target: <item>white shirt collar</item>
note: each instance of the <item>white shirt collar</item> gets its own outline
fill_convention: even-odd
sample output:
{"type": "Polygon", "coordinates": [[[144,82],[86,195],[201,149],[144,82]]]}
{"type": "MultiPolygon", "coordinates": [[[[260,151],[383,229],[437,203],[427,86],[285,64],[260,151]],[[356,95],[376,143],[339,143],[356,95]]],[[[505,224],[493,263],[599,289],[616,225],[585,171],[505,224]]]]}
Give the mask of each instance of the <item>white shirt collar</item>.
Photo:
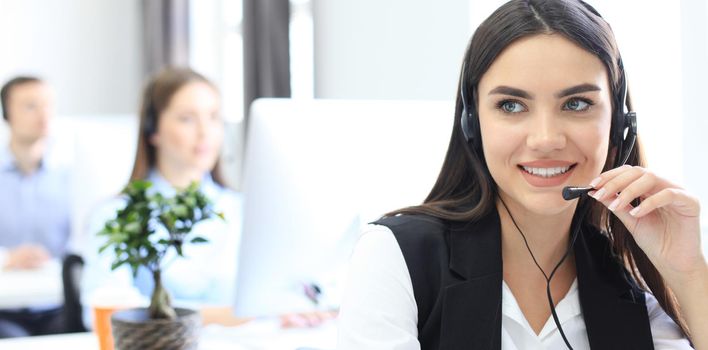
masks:
{"type": "MultiPolygon", "coordinates": [[[[167,197],[173,196],[177,191],[156,169],[152,169],[149,173],[146,179],[152,183],[151,191],[158,192],[167,197]]],[[[212,201],[216,201],[223,191],[222,187],[214,181],[210,174],[206,173],[200,182],[199,187],[202,192],[212,201]]]]}
{"type": "MultiPolygon", "coordinates": [[[[563,299],[558,302],[555,308],[557,314],[561,325],[569,320],[582,315],[578,294],[577,277],[573,282],[570,288],[563,299]]],[[[514,321],[531,334],[537,336],[525,317],[508,285],[503,280],[502,287],[502,296],[503,304],[502,311],[503,315],[514,321]]],[[[552,333],[557,330],[557,326],[550,316],[543,328],[537,337],[542,339],[548,336],[552,333]]]]}

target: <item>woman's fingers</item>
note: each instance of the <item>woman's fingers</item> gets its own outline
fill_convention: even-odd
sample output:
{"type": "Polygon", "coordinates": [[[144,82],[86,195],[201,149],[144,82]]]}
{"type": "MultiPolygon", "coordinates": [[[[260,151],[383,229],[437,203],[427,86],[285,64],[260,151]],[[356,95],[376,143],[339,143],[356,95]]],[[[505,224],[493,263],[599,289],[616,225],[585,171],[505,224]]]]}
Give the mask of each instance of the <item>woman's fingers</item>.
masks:
{"type": "Polygon", "coordinates": [[[598,189],[602,187],[611,179],[615,177],[619,174],[625,172],[633,167],[630,165],[625,165],[609,170],[601,174],[595,179],[589,185],[595,188],[598,189]]]}
{"type": "Polygon", "coordinates": [[[334,311],[317,311],[313,312],[299,313],[282,315],[280,318],[282,328],[305,328],[318,326],[328,320],[336,318],[338,312],[334,311]]]}
{"type": "Polygon", "coordinates": [[[608,209],[616,213],[628,211],[635,217],[643,216],[658,208],[671,204],[672,208],[682,215],[691,216],[698,215],[699,209],[698,200],[690,196],[681,188],[661,178],[644,168],[637,166],[624,165],[601,174],[592,184],[597,190],[589,193],[592,197],[606,205],[608,209]],[[632,208],[631,203],[636,198],[641,198],[643,202],[640,208],[632,208]]]}
{"type": "Polygon", "coordinates": [[[635,167],[627,166],[629,167],[613,169],[609,172],[602,174],[603,181],[594,187],[599,190],[594,195],[595,199],[602,201],[606,198],[613,198],[618,193],[623,191],[628,185],[647,174],[646,170],[640,167],[635,167]]]}
{"type": "Polygon", "coordinates": [[[688,217],[698,217],[700,210],[699,203],[697,199],[690,196],[684,190],[675,188],[666,188],[651,196],[650,196],[643,200],[641,204],[629,212],[633,216],[639,218],[644,216],[657,209],[668,206],[680,215],[688,217]]]}
{"type": "Polygon", "coordinates": [[[624,166],[619,168],[613,169],[605,173],[601,174],[599,184],[595,184],[594,186],[597,190],[592,196],[599,201],[603,201],[607,198],[614,198],[614,195],[623,187],[643,174],[640,169],[636,169],[630,166],[624,166]]]}
{"type": "Polygon", "coordinates": [[[636,166],[624,166],[619,168],[613,169],[603,174],[597,179],[601,179],[595,187],[598,190],[591,193],[592,197],[604,203],[609,199],[608,209],[615,211],[625,209],[631,209],[630,203],[635,199],[639,198],[643,199],[653,195],[663,189],[668,188],[680,189],[679,187],[659,177],[652,172],[644,168],[636,166]]]}
{"type": "Polygon", "coordinates": [[[640,174],[638,178],[636,173],[629,173],[619,176],[612,181],[616,183],[608,183],[608,186],[612,186],[609,191],[616,191],[610,193],[619,193],[608,206],[609,210],[613,211],[621,210],[629,206],[632,201],[637,198],[643,198],[651,195],[657,184],[657,178],[653,173],[645,172],[640,174]]]}

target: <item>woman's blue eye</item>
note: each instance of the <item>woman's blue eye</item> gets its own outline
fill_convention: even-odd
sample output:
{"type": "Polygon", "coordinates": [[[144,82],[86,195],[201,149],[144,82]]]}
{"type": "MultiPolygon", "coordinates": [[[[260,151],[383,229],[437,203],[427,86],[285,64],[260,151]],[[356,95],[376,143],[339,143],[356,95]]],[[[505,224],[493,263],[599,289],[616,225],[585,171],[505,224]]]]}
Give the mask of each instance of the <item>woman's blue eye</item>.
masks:
{"type": "Polygon", "coordinates": [[[524,107],[521,103],[514,101],[502,101],[499,105],[499,107],[503,112],[508,113],[518,113],[524,111],[524,107]]]}
{"type": "Polygon", "coordinates": [[[588,109],[592,104],[591,102],[576,98],[568,100],[565,104],[564,107],[565,110],[576,111],[584,111],[588,109]]]}

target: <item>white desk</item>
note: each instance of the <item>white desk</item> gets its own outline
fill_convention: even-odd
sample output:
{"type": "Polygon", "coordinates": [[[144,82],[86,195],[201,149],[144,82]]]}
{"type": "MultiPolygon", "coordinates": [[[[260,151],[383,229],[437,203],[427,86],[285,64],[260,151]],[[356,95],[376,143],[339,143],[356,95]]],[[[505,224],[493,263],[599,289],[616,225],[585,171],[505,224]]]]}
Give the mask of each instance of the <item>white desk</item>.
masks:
{"type": "MultiPolygon", "coordinates": [[[[280,329],[278,320],[257,320],[235,327],[225,327],[212,325],[204,328],[201,335],[199,350],[219,350],[223,349],[236,350],[277,350],[316,349],[331,350],[336,348],[336,321],[330,321],[317,328],[303,329],[280,329]]],[[[0,350],[43,350],[47,349],[62,350],[98,350],[98,343],[96,337],[91,332],[74,334],[32,337],[0,340],[0,350]]]]}
{"type": "Polygon", "coordinates": [[[61,267],[59,261],[50,261],[41,268],[36,270],[8,271],[0,270],[0,309],[6,309],[50,305],[59,305],[63,303],[63,288],[61,276],[61,267]]]}
{"type": "Polygon", "coordinates": [[[78,333],[74,334],[45,336],[28,337],[7,339],[0,339],[0,348],[4,350],[35,350],[46,349],[67,350],[71,349],[82,350],[97,350],[99,345],[96,337],[91,333],[78,333]]]}

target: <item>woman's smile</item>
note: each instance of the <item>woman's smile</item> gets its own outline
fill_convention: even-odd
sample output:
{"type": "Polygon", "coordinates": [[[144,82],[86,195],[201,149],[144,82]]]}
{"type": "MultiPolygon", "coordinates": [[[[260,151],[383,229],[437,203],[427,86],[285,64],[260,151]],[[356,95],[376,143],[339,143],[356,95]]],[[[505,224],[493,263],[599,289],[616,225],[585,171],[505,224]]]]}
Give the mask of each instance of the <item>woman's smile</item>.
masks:
{"type": "Polygon", "coordinates": [[[564,184],[571,175],[577,164],[572,162],[557,160],[538,160],[535,161],[520,163],[517,166],[525,180],[531,185],[535,187],[549,187],[558,186],[564,184]]]}

